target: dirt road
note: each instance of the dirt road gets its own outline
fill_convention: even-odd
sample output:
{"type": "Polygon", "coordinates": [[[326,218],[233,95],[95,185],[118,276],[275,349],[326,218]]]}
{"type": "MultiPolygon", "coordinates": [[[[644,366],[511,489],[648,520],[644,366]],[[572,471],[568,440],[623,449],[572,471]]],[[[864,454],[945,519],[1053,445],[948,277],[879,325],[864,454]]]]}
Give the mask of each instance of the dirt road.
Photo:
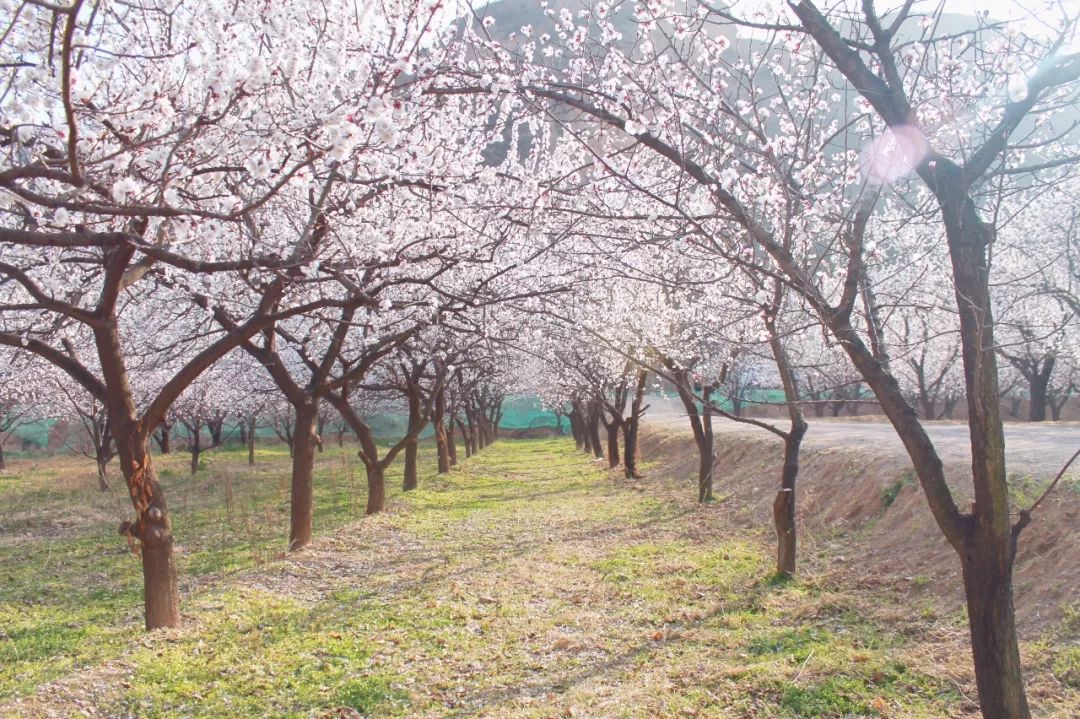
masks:
{"type": "MultiPolygon", "coordinates": [[[[1011,423],[1005,426],[1006,450],[1010,471],[1041,476],[1054,475],[1080,446],[1080,422],[1011,423]]],[[[805,442],[806,447],[842,447],[871,449],[877,452],[906,456],[904,448],[887,421],[822,419],[807,417],[810,427],[805,442]]],[[[951,464],[966,463],[970,456],[970,443],[966,424],[945,421],[926,423],[927,429],[944,461],[951,464]]],[[[690,429],[684,410],[678,399],[651,396],[645,421],[667,427],[690,429]]],[[[761,436],[765,431],[757,427],[717,418],[714,422],[714,430],[719,434],[748,434],[761,436]]],[[[1080,475],[1080,466],[1074,465],[1069,474],[1080,475]]]]}

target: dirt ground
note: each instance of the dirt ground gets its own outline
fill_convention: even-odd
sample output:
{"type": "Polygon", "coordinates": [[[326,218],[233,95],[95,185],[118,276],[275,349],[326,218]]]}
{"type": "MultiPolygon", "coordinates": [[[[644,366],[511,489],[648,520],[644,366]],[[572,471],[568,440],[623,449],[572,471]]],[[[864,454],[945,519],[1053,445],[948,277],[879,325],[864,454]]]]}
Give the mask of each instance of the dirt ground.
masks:
{"type": "MultiPolygon", "coordinates": [[[[1005,422],[1006,451],[1011,473],[1040,476],[1054,475],[1080,447],[1080,421],[1058,422],[1005,422]]],[[[825,449],[866,450],[877,456],[906,458],[905,450],[884,416],[868,415],[860,417],[827,418],[807,417],[810,428],[805,440],[807,449],[825,449]]],[[[927,430],[944,461],[959,464],[970,461],[970,443],[966,424],[959,421],[942,420],[925,422],[927,430]]],[[[645,422],[668,429],[689,431],[684,408],[677,397],[650,396],[645,422]]],[[[763,433],[760,428],[718,418],[713,426],[717,434],[752,437],[759,437],[763,433]]],[[[1071,469],[1080,477],[1080,466],[1071,469]]]]}
{"type": "MultiPolygon", "coordinates": [[[[904,453],[878,449],[868,438],[890,428],[842,421],[836,430],[819,432],[814,442],[808,440],[802,454],[799,482],[798,515],[804,542],[824,542],[835,547],[837,561],[850,564],[859,583],[906,586],[919,593],[931,593],[959,607],[963,595],[956,556],[937,528],[904,453]],[[872,427],[864,442],[850,447],[837,445],[848,427],[872,427]]],[[[1076,483],[1066,483],[1049,495],[1021,536],[1016,563],[1015,604],[1021,631],[1032,638],[1058,623],[1068,609],[1080,601],[1080,498],[1076,483]]],[[[751,524],[769,516],[782,460],[781,444],[759,429],[752,435],[742,430],[720,431],[717,440],[717,492],[732,501],[751,524]]],[[[672,477],[697,477],[697,451],[688,430],[653,426],[643,442],[643,455],[655,458],[672,477]]],[[[1029,505],[1046,480],[1032,482],[1026,475],[1016,475],[1016,504],[1029,505]]],[[[960,496],[970,496],[964,464],[954,458],[945,465],[951,482],[960,496]]],[[[1039,445],[1046,443],[1046,428],[1039,428],[1039,445]]],[[[820,422],[815,429],[832,429],[832,423],[820,422]]],[[[934,426],[936,441],[942,433],[934,426]]]]}
{"type": "MultiPolygon", "coordinates": [[[[0,717],[306,717],[515,717],[537,719],[576,717],[767,719],[908,719],[971,718],[977,715],[963,615],[957,608],[952,563],[923,521],[919,491],[903,482],[903,464],[856,452],[812,451],[804,458],[799,579],[789,583],[771,578],[772,540],[768,520],[779,456],[768,443],[732,437],[722,441],[718,503],[702,507],[693,500],[693,443],[684,433],[650,430],[642,445],[646,478],[631,482],[575,451],[566,439],[501,441],[446,477],[424,477],[423,490],[395,498],[387,514],[346,524],[302,551],[192,587],[184,596],[184,628],[145,635],[133,621],[119,650],[0,704],[0,717]],[[885,508],[882,491],[898,482],[895,500],[885,508]]],[[[1067,597],[1037,586],[1017,598],[1025,623],[1024,659],[1036,717],[1062,719],[1080,710],[1080,680],[1049,616],[1067,597]]],[[[1074,558],[1061,560],[1060,569],[1074,568],[1076,554],[1061,535],[1039,534],[1033,526],[1026,552],[1050,538],[1074,558]]],[[[1045,583],[1048,560],[1033,553],[1021,557],[1044,575],[1022,567],[1021,582],[1045,583]]]]}

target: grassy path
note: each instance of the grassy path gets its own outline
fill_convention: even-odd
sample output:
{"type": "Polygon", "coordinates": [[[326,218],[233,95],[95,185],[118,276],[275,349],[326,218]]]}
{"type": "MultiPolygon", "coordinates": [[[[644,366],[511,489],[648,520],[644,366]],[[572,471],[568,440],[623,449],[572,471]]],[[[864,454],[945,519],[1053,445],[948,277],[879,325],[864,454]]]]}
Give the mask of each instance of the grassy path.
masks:
{"type": "MultiPolygon", "coordinates": [[[[689,486],[655,482],[632,484],[603,472],[561,440],[500,442],[446,478],[426,477],[420,491],[395,499],[388,514],[345,524],[308,550],[194,589],[184,605],[188,624],[181,630],[142,635],[128,624],[107,630],[106,651],[82,659],[91,666],[0,707],[0,716],[219,717],[950,717],[973,716],[963,617],[876,586],[851,591],[829,564],[832,550],[822,543],[805,551],[806,576],[794,582],[770,582],[770,537],[724,504],[703,508],[693,505],[689,486]]],[[[1028,646],[1037,668],[1032,694],[1040,717],[1078,716],[1077,690],[1052,678],[1050,649],[1028,646]]]]}

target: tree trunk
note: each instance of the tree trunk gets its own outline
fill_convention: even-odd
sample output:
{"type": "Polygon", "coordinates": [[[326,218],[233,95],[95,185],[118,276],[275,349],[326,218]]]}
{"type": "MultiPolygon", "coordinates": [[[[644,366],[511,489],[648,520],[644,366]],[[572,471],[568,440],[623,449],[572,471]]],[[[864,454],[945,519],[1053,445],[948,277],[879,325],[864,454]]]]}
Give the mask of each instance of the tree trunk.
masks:
{"type": "Polygon", "coordinates": [[[789,429],[784,435],[784,453],[780,490],[774,504],[774,524],[778,538],[777,561],[777,573],[781,575],[794,576],[796,569],[796,485],[799,468],[799,456],[801,444],[807,430],[807,425],[798,403],[799,395],[796,377],[786,352],[776,320],[776,312],[782,304],[782,286],[779,281],[775,279],[774,300],[764,319],[772,354],[783,386],[790,422],[789,429]]]}
{"type": "Polygon", "coordinates": [[[942,413],[938,418],[952,419],[952,414],[960,398],[959,396],[947,396],[943,401],[943,409],[942,413]]]}
{"type": "MultiPolygon", "coordinates": [[[[901,396],[895,379],[876,358],[868,358],[863,343],[846,318],[822,303],[818,310],[870,385],[907,449],[939,528],[959,555],[964,575],[975,670],[984,719],[1029,719],[1011,601],[1011,577],[1016,540],[1030,516],[1022,513],[1016,524],[1012,523],[1006,465],[989,275],[988,249],[995,240],[996,227],[982,221],[970,190],[986,176],[941,156],[917,165],[916,171],[936,197],[947,239],[960,332],[970,445],[974,501],[971,513],[961,513],[946,482],[939,454],[901,396]]],[[[864,69],[811,2],[792,6],[800,21],[849,79],[864,69]]],[[[892,90],[879,96],[877,88],[860,87],[860,93],[881,111],[884,104],[898,107],[892,90]]],[[[985,145],[994,155],[1001,154],[991,143],[985,145]]],[[[892,125],[902,121],[894,116],[887,121],[892,125]]],[[[1001,148],[1009,134],[1006,128],[1001,148]]],[[[1021,107],[1021,116],[1030,108],[1021,107]]]]}
{"type": "Polygon", "coordinates": [[[1061,414],[1062,410],[1067,403],[1071,395],[1071,391],[1066,391],[1060,399],[1056,399],[1052,398],[1047,401],[1051,412],[1051,416],[1054,421],[1059,421],[1061,418],[1061,414]]]}
{"type": "Polygon", "coordinates": [[[108,482],[107,469],[107,460],[103,460],[100,455],[95,460],[97,469],[98,483],[98,487],[99,491],[104,492],[108,491],[110,487],[108,482]]]}
{"type": "Polygon", "coordinates": [[[637,423],[629,420],[624,425],[623,431],[624,439],[624,454],[623,459],[624,473],[625,479],[639,479],[640,476],[636,468],[636,455],[638,451],[638,445],[637,441],[638,429],[637,423]]]}
{"type": "Polygon", "coordinates": [[[578,404],[576,409],[582,442],[581,447],[582,451],[587,455],[594,455],[592,437],[590,430],[590,414],[588,409],[582,405],[578,404]]]}
{"type": "Polygon", "coordinates": [[[644,393],[649,373],[645,370],[639,370],[635,391],[631,405],[631,410],[629,418],[623,422],[624,450],[623,466],[626,479],[640,479],[637,467],[638,442],[637,442],[640,419],[644,411],[643,406],[644,393]]]}
{"type": "Polygon", "coordinates": [[[120,526],[120,533],[140,545],[144,585],[144,606],[145,626],[149,630],[180,625],[179,595],[171,520],[163,490],[158,480],[149,452],[150,435],[161,419],[150,422],[138,416],[124,364],[115,317],[107,314],[106,321],[95,328],[95,341],[107,392],[103,398],[108,417],[107,421],[116,448],[118,460],[135,513],[135,522],[125,521],[120,526]]]}
{"type": "Polygon", "coordinates": [[[171,454],[171,434],[172,422],[162,422],[159,426],[155,438],[159,446],[160,452],[164,455],[171,454]]]}
{"type": "Polygon", "coordinates": [[[455,421],[461,434],[466,459],[468,459],[472,454],[471,440],[465,424],[461,419],[455,418],[455,421]]]}
{"type": "Polygon", "coordinates": [[[470,440],[472,444],[472,453],[476,455],[483,446],[483,440],[480,423],[477,417],[477,412],[470,406],[465,409],[466,419],[468,424],[470,440]]]}
{"type": "Polygon", "coordinates": [[[219,419],[210,421],[207,424],[211,439],[211,447],[221,446],[223,439],[224,419],[219,419]]]}
{"type": "Polygon", "coordinates": [[[468,410],[468,419],[470,427],[474,440],[474,453],[477,453],[485,447],[485,439],[483,429],[483,419],[482,414],[479,410],[473,409],[468,410]]]}
{"type": "Polygon", "coordinates": [[[1028,377],[1030,398],[1029,403],[1029,421],[1038,422],[1047,420],[1048,388],[1056,361],[1056,356],[1050,355],[1044,359],[1042,366],[1038,371],[1033,373],[1028,377]]]}
{"type": "Polygon", "coordinates": [[[201,442],[201,422],[197,421],[192,424],[186,424],[190,434],[190,472],[193,477],[197,473],[199,466],[199,462],[202,449],[201,442]]]}
{"type": "Polygon", "coordinates": [[[243,446],[247,447],[247,427],[245,423],[242,418],[238,423],[239,437],[238,436],[239,443],[243,446]]]}
{"type": "Polygon", "coordinates": [[[417,437],[407,440],[404,451],[403,491],[410,491],[415,490],[418,486],[418,442],[417,437]]]}
{"type": "MultiPolygon", "coordinates": [[[[418,470],[417,466],[418,448],[418,436],[412,436],[406,440],[404,452],[403,491],[410,491],[418,488],[418,470]]],[[[421,421],[422,408],[418,388],[410,386],[407,391],[408,415],[408,427],[412,428],[418,425],[421,421]]]]}
{"type": "Polygon", "coordinates": [[[948,178],[938,190],[949,248],[961,331],[960,335],[967,397],[975,501],[971,539],[962,555],[976,675],[983,715],[988,719],[1028,719],[1030,715],[1026,700],[1013,613],[1011,578],[1016,538],[1012,524],[1000,408],[1000,400],[986,249],[994,238],[994,229],[980,220],[970,197],[956,193],[963,185],[958,179],[948,178]]]}
{"type": "Polygon", "coordinates": [[[611,423],[605,426],[607,437],[607,452],[609,468],[614,468],[618,467],[620,463],[619,436],[620,424],[613,420],[611,423]]]}
{"type": "Polygon", "coordinates": [[[987,719],[1026,719],[1030,715],[1021,678],[1022,672],[1016,632],[1012,592],[1012,574],[1013,558],[1011,550],[1002,557],[975,552],[962,561],[962,566],[978,692],[983,715],[987,719]]]}
{"type": "Polygon", "coordinates": [[[293,448],[292,461],[289,551],[295,551],[309,544],[312,539],[313,496],[313,481],[314,461],[317,442],[316,428],[317,418],[317,404],[311,400],[296,406],[292,444],[293,448]]]}
{"type": "Polygon", "coordinates": [[[774,526],[777,537],[777,574],[789,576],[794,576],[796,557],[796,537],[795,526],[792,516],[794,512],[794,499],[792,490],[782,488],[778,492],[773,505],[774,526]]]}
{"type": "Polygon", "coordinates": [[[435,398],[432,420],[436,439],[438,474],[447,474],[450,469],[450,460],[445,419],[445,390],[440,388],[435,398]]]}
{"type": "Polygon", "coordinates": [[[604,455],[604,451],[601,443],[600,432],[600,418],[599,414],[602,410],[594,406],[589,409],[588,426],[588,430],[592,451],[596,459],[602,459],[604,455]]]}
{"type": "Polygon", "coordinates": [[[699,413],[693,391],[693,384],[687,370],[679,367],[669,359],[665,359],[666,366],[671,370],[676,390],[683,405],[690,423],[699,455],[698,496],[699,504],[713,501],[713,470],[715,459],[713,451],[713,436],[710,405],[713,386],[707,385],[702,387],[703,410],[699,413]]]}
{"type": "Polygon", "coordinates": [[[473,418],[471,415],[467,415],[467,424],[469,441],[472,455],[478,454],[479,449],[479,441],[478,430],[473,418]]]}
{"type": "Polygon", "coordinates": [[[4,440],[0,439],[0,471],[4,471],[7,467],[6,462],[6,457],[3,450],[3,441],[4,440]]]}
{"type": "Polygon", "coordinates": [[[480,448],[485,448],[493,443],[493,436],[491,430],[490,421],[484,409],[482,407],[478,412],[478,424],[480,439],[480,448]]]}
{"type": "Polygon", "coordinates": [[[569,414],[569,418],[571,433],[575,443],[575,447],[579,450],[583,449],[584,439],[581,427],[580,417],[576,408],[573,408],[569,414]]]}
{"type": "Polygon", "coordinates": [[[386,497],[385,490],[385,469],[405,446],[404,442],[397,442],[382,460],[378,459],[378,447],[371,429],[352,408],[343,396],[329,393],[326,398],[338,411],[343,419],[352,429],[361,447],[359,455],[364,464],[367,477],[368,491],[366,514],[375,514],[384,510],[386,497]]]}
{"type": "Polygon", "coordinates": [[[713,478],[715,458],[712,447],[712,436],[710,432],[708,439],[699,446],[699,466],[698,489],[698,503],[707,503],[714,501],[713,486],[713,478]]]}
{"type": "Polygon", "coordinates": [[[372,515],[384,511],[386,498],[385,492],[384,469],[379,462],[374,462],[366,466],[368,493],[366,512],[367,515],[372,515]]]}
{"type": "Polygon", "coordinates": [[[453,424],[451,420],[446,420],[444,423],[446,427],[447,447],[449,459],[450,467],[457,466],[458,462],[457,449],[453,424]]]}
{"type": "Polygon", "coordinates": [[[121,525],[121,533],[139,541],[144,583],[145,625],[148,629],[178,626],[180,622],[178,585],[170,515],[148,451],[148,438],[128,429],[135,423],[132,419],[126,421],[113,417],[111,425],[119,430],[115,435],[119,460],[138,519],[134,523],[126,522],[121,525]]]}
{"type": "Polygon", "coordinates": [[[796,485],[799,468],[799,455],[801,442],[806,430],[805,423],[795,423],[785,438],[784,461],[781,478],[781,488],[774,502],[774,524],[777,535],[777,573],[793,577],[796,571],[797,543],[796,518],[796,485]]]}
{"type": "Polygon", "coordinates": [[[937,415],[936,413],[934,400],[929,396],[925,390],[920,389],[919,400],[922,410],[923,418],[931,420],[936,419],[937,415]]]}
{"type": "Polygon", "coordinates": [[[712,422],[713,411],[709,405],[714,387],[706,384],[703,388],[703,397],[706,401],[701,417],[702,433],[702,441],[699,445],[699,502],[704,503],[713,501],[714,473],[715,469],[714,436],[712,422]]]}
{"type": "Polygon", "coordinates": [[[256,421],[254,417],[251,417],[248,421],[246,440],[248,455],[248,464],[252,467],[255,463],[255,439],[256,421]]]}
{"type": "Polygon", "coordinates": [[[916,380],[917,394],[917,399],[918,405],[922,413],[923,418],[931,420],[936,418],[935,402],[927,387],[925,372],[923,364],[919,361],[909,358],[907,361],[914,372],[916,380]]]}
{"type": "MultiPolygon", "coordinates": [[[[836,335],[877,396],[879,403],[904,441],[930,507],[940,528],[959,555],[965,582],[965,592],[975,670],[983,716],[987,719],[1029,719],[1024,692],[1011,598],[1012,551],[1018,529],[1008,527],[1008,502],[999,500],[1004,510],[1004,522],[999,515],[997,525],[975,504],[975,515],[960,514],[948,490],[941,461],[912,408],[906,402],[895,378],[884,372],[865,350],[857,334],[848,327],[836,327],[836,335]]],[[[973,477],[980,492],[988,492],[986,464],[973,462],[973,477]]],[[[979,425],[969,425],[974,442],[979,425]]],[[[993,426],[1001,429],[1000,418],[993,426]]]]}
{"type": "Polygon", "coordinates": [[[148,630],[167,627],[177,627],[180,623],[178,585],[171,531],[167,540],[142,541],[141,547],[144,587],[145,609],[144,613],[145,625],[148,630]]]}

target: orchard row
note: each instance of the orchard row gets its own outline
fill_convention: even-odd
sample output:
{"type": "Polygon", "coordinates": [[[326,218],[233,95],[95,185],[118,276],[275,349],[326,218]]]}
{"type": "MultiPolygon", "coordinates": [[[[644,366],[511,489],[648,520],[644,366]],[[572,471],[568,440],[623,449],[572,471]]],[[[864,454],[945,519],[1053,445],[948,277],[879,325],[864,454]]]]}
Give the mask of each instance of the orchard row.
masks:
{"type": "Polygon", "coordinates": [[[221,423],[277,414],[293,451],[291,550],[311,541],[313,460],[328,407],[354,433],[368,478],[368,512],[382,510],[386,468],[403,451],[407,486],[415,483],[415,437],[433,422],[445,471],[454,435],[471,451],[494,438],[504,394],[535,393],[568,420],[579,442],[635,475],[637,428],[649,384],[666,379],[686,407],[700,452],[699,499],[708,501],[713,486],[712,423],[718,416],[757,424],[785,447],[775,509],[779,572],[795,572],[797,481],[806,416],[873,402],[903,441],[939,529],[956,551],[965,582],[980,700],[985,717],[1027,718],[1012,604],[1012,568],[1018,539],[1038,508],[1009,506],[1001,407],[1026,400],[1031,420],[1058,414],[1076,384],[1080,266],[1077,261],[1080,60],[1075,6],[1063,0],[1013,21],[947,15],[912,3],[823,10],[812,2],[598,2],[557,9],[533,0],[506,0],[478,13],[429,0],[245,3],[0,0],[0,151],[0,344],[5,350],[4,421],[29,412],[84,421],[100,467],[114,454],[134,509],[123,530],[142,551],[147,627],[174,626],[180,619],[172,520],[151,456],[177,421],[220,442],[221,423]],[[973,502],[963,510],[922,423],[962,408],[971,433],[973,502]],[[368,418],[387,406],[409,417],[403,438],[388,448],[377,443],[368,418]],[[781,421],[739,415],[749,386],[781,393],[781,421]]]}

